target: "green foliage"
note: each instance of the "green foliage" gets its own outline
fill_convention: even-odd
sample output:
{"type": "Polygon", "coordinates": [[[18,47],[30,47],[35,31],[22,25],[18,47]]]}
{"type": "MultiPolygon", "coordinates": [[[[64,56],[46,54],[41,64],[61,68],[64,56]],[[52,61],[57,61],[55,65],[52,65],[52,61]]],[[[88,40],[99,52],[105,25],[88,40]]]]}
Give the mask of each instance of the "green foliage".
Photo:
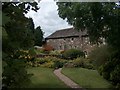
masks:
{"type": "Polygon", "coordinates": [[[118,75],[119,72],[116,67],[118,65],[120,65],[119,62],[120,56],[119,58],[120,52],[120,38],[119,40],[120,32],[120,24],[119,26],[120,20],[120,12],[119,7],[116,7],[116,3],[114,2],[102,2],[82,3],[84,2],[79,3],[63,2],[59,2],[57,3],[58,7],[58,13],[61,18],[66,19],[67,19],[67,22],[72,25],[78,30],[87,30],[87,32],[91,42],[93,43],[97,43],[99,44],[100,37],[106,38],[105,39],[105,40],[109,46],[113,48],[113,50],[114,51],[110,52],[110,53],[114,53],[114,54],[109,56],[108,53],[109,55],[109,51],[103,49],[96,52],[97,56],[96,56],[94,52],[95,57],[93,56],[92,56],[95,60],[98,66],[103,65],[100,67],[102,67],[100,71],[102,71],[102,74],[105,78],[110,80],[111,76],[112,77],[112,81],[114,84],[119,86],[119,82],[117,82],[118,84],[113,80],[118,77],[114,75],[118,75]],[[113,52],[116,51],[118,52],[116,53],[113,52]],[[113,76],[115,76],[114,79],[113,78],[113,76]],[[113,56],[113,55],[114,55],[114,59],[113,56]],[[99,62],[100,60],[100,64],[99,62]],[[100,58],[101,57],[103,58],[100,58]]]}
{"type": "Polygon", "coordinates": [[[54,67],[54,62],[53,61],[49,61],[49,62],[42,64],[41,67],[52,68],[54,67]]]}
{"type": "Polygon", "coordinates": [[[107,46],[103,46],[98,48],[97,48],[93,51],[91,53],[89,57],[91,60],[92,58],[92,63],[93,63],[95,67],[97,67],[98,70],[100,74],[101,75],[106,79],[112,82],[114,86],[115,84],[116,88],[118,84],[119,86],[120,81],[119,83],[120,80],[119,79],[120,74],[119,76],[120,70],[117,70],[120,68],[119,65],[120,67],[119,55],[119,51],[113,50],[115,49],[107,46]]]}
{"type": "Polygon", "coordinates": [[[96,68],[97,68],[102,65],[106,63],[108,60],[111,54],[112,50],[110,49],[111,48],[106,45],[104,45],[100,47],[96,47],[93,51],[91,51],[88,57],[96,68]]]}
{"type": "Polygon", "coordinates": [[[3,27],[2,29],[2,43],[4,44],[3,47],[3,49],[6,45],[8,41],[8,35],[5,29],[3,27]]]}
{"type": "MultiPolygon", "coordinates": [[[[12,13],[11,13],[12,11],[16,11],[14,12],[15,14],[13,14],[14,15],[16,16],[15,14],[18,14],[19,13],[20,15],[17,16],[22,16],[23,17],[23,13],[28,13],[29,12],[29,10],[32,10],[37,12],[37,10],[39,10],[38,6],[37,5],[39,4],[37,2],[24,2],[24,3],[20,3],[20,2],[2,2],[2,10],[6,12],[9,13],[10,16],[12,16],[12,13]],[[20,8],[19,7],[20,7],[20,8]]],[[[12,18],[14,18],[13,16],[12,18]]]]}
{"type": "Polygon", "coordinates": [[[36,54],[44,54],[44,50],[42,49],[35,49],[36,54]]]}
{"type": "Polygon", "coordinates": [[[79,57],[85,57],[84,51],[83,53],[81,50],[74,49],[70,49],[68,50],[63,53],[63,57],[65,57],[67,59],[73,59],[79,57]]]}
{"type": "Polygon", "coordinates": [[[30,79],[29,79],[31,76],[31,74],[27,74],[27,72],[25,68],[25,61],[22,59],[16,59],[10,58],[9,60],[7,57],[6,61],[7,59],[6,64],[8,64],[4,67],[3,72],[4,72],[2,76],[3,78],[2,83],[3,81],[3,86],[9,88],[20,88],[24,87],[30,83],[30,79]]]}
{"type": "Polygon", "coordinates": [[[83,58],[76,58],[76,59],[68,61],[64,66],[65,67],[71,67],[69,68],[76,67],[80,67],[90,69],[94,69],[93,65],[91,64],[89,59],[83,58]]]}
{"type": "Polygon", "coordinates": [[[10,21],[10,18],[6,16],[3,12],[0,11],[0,15],[2,15],[0,17],[2,17],[2,24],[0,24],[1,25],[3,25],[10,21]]]}
{"type": "Polygon", "coordinates": [[[116,7],[115,2],[105,3],[107,2],[97,2],[87,3],[89,2],[84,3],[80,2],[81,3],[62,2],[63,3],[59,2],[57,3],[58,7],[58,13],[61,18],[66,19],[67,19],[67,22],[72,25],[78,30],[83,30],[87,28],[87,31],[89,35],[91,41],[95,43],[98,43],[100,37],[104,37],[108,43],[117,48],[119,47],[120,43],[119,37],[120,35],[120,30],[119,32],[120,25],[119,27],[120,19],[120,12],[119,8],[116,7]]]}
{"type": "Polygon", "coordinates": [[[42,64],[46,63],[47,61],[47,59],[43,58],[39,58],[41,59],[36,59],[37,63],[42,64]]]}
{"type": "Polygon", "coordinates": [[[40,26],[38,27],[34,30],[35,41],[35,45],[41,46],[42,44],[43,37],[43,33],[40,26]]]}
{"type": "Polygon", "coordinates": [[[40,55],[39,54],[43,55],[41,54],[49,54],[50,52],[51,51],[46,51],[43,49],[37,49],[35,50],[36,54],[40,55]]]}
{"type": "Polygon", "coordinates": [[[74,60],[73,63],[75,67],[84,67],[84,62],[85,62],[82,58],[78,58],[74,60]]]}
{"type": "Polygon", "coordinates": [[[40,58],[35,60],[34,63],[32,62],[27,63],[31,66],[36,66],[37,67],[38,66],[43,67],[54,68],[58,68],[63,67],[63,66],[67,61],[67,60],[56,58],[57,57],[47,56],[49,57],[40,58]]]}
{"type": "Polygon", "coordinates": [[[54,64],[54,68],[62,68],[64,64],[64,62],[59,61],[55,61],[54,64]]]}
{"type": "MultiPolygon", "coordinates": [[[[24,13],[27,13],[32,7],[32,10],[36,11],[36,10],[40,9],[37,7],[37,3],[35,2],[32,3],[28,2],[21,3],[17,2],[19,3],[11,2],[4,2],[2,5],[3,9],[2,7],[3,10],[1,11],[4,13],[4,17],[6,14],[6,18],[7,17],[11,20],[9,20],[4,24],[3,25],[8,35],[8,37],[11,43],[14,42],[14,43],[17,49],[18,48],[24,48],[31,47],[37,42],[38,38],[38,35],[40,36],[39,38],[41,38],[41,39],[39,39],[40,44],[42,41],[42,39],[41,37],[43,37],[42,31],[38,30],[40,27],[39,25],[38,29],[34,29],[34,24],[32,18],[28,18],[24,16],[24,13]]],[[[4,18],[1,20],[4,21],[4,18]]]]}
{"type": "Polygon", "coordinates": [[[8,37],[8,35],[5,29],[3,27],[2,30],[2,36],[4,41],[4,37],[6,40],[8,37]]]}
{"type": "Polygon", "coordinates": [[[110,74],[110,80],[114,82],[116,85],[120,84],[120,77],[119,79],[120,73],[120,65],[117,65],[114,69],[110,74]]]}
{"type": "Polygon", "coordinates": [[[68,62],[64,64],[64,67],[67,68],[71,68],[75,67],[73,63],[72,62],[68,62]]]}
{"type": "Polygon", "coordinates": [[[80,67],[90,69],[94,69],[94,67],[92,63],[91,63],[89,59],[83,58],[78,58],[74,61],[78,61],[74,64],[78,66],[76,67],[80,67]]]}
{"type": "Polygon", "coordinates": [[[22,3],[18,2],[2,2],[2,10],[3,16],[2,21],[5,23],[2,23],[2,29],[3,33],[2,37],[3,55],[2,60],[4,61],[5,65],[3,67],[3,80],[2,87],[11,88],[20,88],[24,87],[28,84],[30,83],[30,76],[27,72],[25,66],[26,68],[26,60],[29,58],[26,58],[29,54],[23,51],[26,50],[34,45],[32,28],[33,22],[31,18],[26,18],[24,14],[28,12],[31,8],[35,11],[39,10],[38,9],[37,4],[36,2],[26,2],[22,3]]]}
{"type": "Polygon", "coordinates": [[[116,85],[116,88],[118,84],[119,86],[120,82],[120,77],[119,79],[120,73],[120,60],[117,58],[120,58],[119,53],[118,52],[114,52],[112,56],[110,58],[108,62],[107,62],[99,68],[99,73],[106,79],[110,81],[115,85],[116,85]],[[117,55],[117,56],[116,57],[116,55],[117,55]]]}
{"type": "Polygon", "coordinates": [[[30,48],[28,53],[33,56],[37,55],[36,54],[35,49],[34,48],[30,48]]]}
{"type": "Polygon", "coordinates": [[[61,51],[59,50],[53,50],[55,51],[50,51],[50,53],[48,54],[53,55],[60,55],[61,53],[61,51]]]}
{"type": "Polygon", "coordinates": [[[31,31],[30,27],[26,27],[27,22],[29,19],[25,18],[24,17],[25,20],[23,21],[26,21],[26,22],[22,24],[18,21],[13,21],[9,22],[5,25],[5,29],[8,35],[9,41],[10,39],[11,44],[14,43],[17,47],[15,48],[20,48],[18,47],[23,48],[32,47],[34,45],[33,36],[32,29],[31,31]]]}

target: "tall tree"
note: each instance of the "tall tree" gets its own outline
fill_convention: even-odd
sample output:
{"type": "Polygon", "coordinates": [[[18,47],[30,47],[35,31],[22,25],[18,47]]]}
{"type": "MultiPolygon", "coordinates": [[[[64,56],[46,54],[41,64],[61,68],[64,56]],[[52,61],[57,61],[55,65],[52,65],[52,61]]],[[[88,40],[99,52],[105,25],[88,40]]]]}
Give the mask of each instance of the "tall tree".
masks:
{"type": "Polygon", "coordinates": [[[43,37],[43,33],[40,26],[36,28],[34,32],[35,40],[35,45],[41,46],[42,44],[43,37]]]}
{"type": "Polygon", "coordinates": [[[31,2],[23,2],[25,3],[19,2],[3,2],[2,5],[3,20],[1,21],[5,22],[2,24],[3,33],[2,35],[3,39],[2,42],[3,47],[2,49],[3,53],[2,57],[3,63],[6,63],[3,66],[3,72],[2,76],[3,80],[2,86],[4,87],[11,88],[19,88],[24,87],[30,82],[29,75],[26,70],[26,60],[25,58],[21,58],[19,57],[26,54],[20,50],[24,50],[28,49],[34,45],[33,38],[32,38],[34,26],[32,20],[25,17],[24,14],[28,12],[31,9],[35,11],[36,11],[40,8],[37,7],[37,3],[35,2],[29,3],[31,2]]]}
{"type": "Polygon", "coordinates": [[[100,37],[102,37],[106,38],[107,42],[114,46],[118,47],[120,44],[120,40],[118,39],[120,32],[118,29],[119,28],[120,28],[119,24],[120,22],[120,12],[119,8],[117,8],[114,2],[106,3],[108,2],[100,3],[96,2],[86,3],[82,3],[64,2],[57,3],[58,7],[58,12],[60,17],[64,19],[67,19],[67,22],[72,25],[77,29],[85,30],[84,29],[86,28],[89,35],[91,41],[97,42],[100,37]]]}
{"type": "Polygon", "coordinates": [[[119,40],[120,32],[120,24],[119,26],[120,20],[120,12],[119,8],[116,4],[115,2],[94,2],[88,3],[80,2],[76,3],[70,2],[59,2],[57,3],[58,7],[58,13],[61,18],[66,19],[67,19],[67,22],[72,25],[77,29],[80,30],[84,30],[86,29],[91,41],[94,43],[98,43],[100,37],[104,37],[109,46],[111,46],[113,49],[112,55],[110,57],[107,63],[103,65],[101,69],[103,77],[111,81],[116,85],[120,87],[120,78],[119,80],[120,72],[120,52],[120,38],[119,40]]]}

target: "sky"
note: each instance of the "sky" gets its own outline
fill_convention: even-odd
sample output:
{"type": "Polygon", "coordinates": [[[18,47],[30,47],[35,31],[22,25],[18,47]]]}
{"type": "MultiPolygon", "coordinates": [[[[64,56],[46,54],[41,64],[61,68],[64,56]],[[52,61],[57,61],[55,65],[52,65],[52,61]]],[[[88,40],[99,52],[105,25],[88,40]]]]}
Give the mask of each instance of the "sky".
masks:
{"type": "Polygon", "coordinates": [[[65,28],[69,28],[73,26],[69,25],[68,24],[66,21],[59,17],[57,9],[58,9],[58,5],[57,7],[56,2],[53,1],[55,0],[41,0],[39,4],[38,2],[38,6],[41,8],[36,12],[31,10],[27,15],[24,16],[29,17],[31,17],[32,18],[35,25],[35,28],[39,26],[41,26],[41,28],[44,33],[44,37],[47,37],[48,36],[57,30],[63,29],[65,28]]]}

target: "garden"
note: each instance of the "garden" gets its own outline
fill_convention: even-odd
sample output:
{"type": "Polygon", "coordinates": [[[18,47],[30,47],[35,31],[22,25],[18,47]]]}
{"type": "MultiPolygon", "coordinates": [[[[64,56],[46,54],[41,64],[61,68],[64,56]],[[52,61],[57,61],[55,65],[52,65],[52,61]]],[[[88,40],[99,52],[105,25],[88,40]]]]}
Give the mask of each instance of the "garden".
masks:
{"type": "Polygon", "coordinates": [[[2,25],[0,26],[2,33],[2,72],[1,70],[2,76],[2,89],[17,88],[41,88],[45,87],[52,88],[69,88],[65,84],[58,79],[53,73],[54,69],[63,68],[62,73],[78,84],[84,88],[89,88],[87,89],[94,88],[120,88],[120,41],[119,37],[120,33],[119,27],[120,29],[120,18],[117,17],[120,16],[120,11],[116,4],[120,4],[115,2],[109,3],[104,2],[92,3],[76,3],[62,2],[64,3],[57,2],[56,5],[58,5],[58,14],[61,18],[66,19],[68,23],[72,25],[78,30],[83,30],[87,28],[87,32],[89,36],[91,44],[96,43],[98,45],[103,43],[99,40],[104,37],[106,45],[102,44],[104,46],[96,47],[86,58],[84,52],[80,50],[72,49],[64,51],[54,50],[55,51],[35,50],[34,46],[43,46],[43,37],[44,33],[40,26],[36,27],[35,26],[32,18],[25,16],[28,12],[32,10],[36,12],[40,9],[37,2],[2,2],[2,11],[0,11],[0,15],[2,16],[2,25]]]}
{"type": "MultiPolygon", "coordinates": [[[[85,57],[85,55],[81,50],[71,49],[65,51],[61,53],[61,51],[56,51],[58,50],[52,51],[48,51],[47,53],[42,50],[43,51],[39,50],[33,48],[31,51],[32,55],[36,56],[36,54],[38,55],[42,54],[46,56],[43,57],[39,57],[29,58],[27,61],[28,72],[33,74],[33,76],[31,78],[32,84],[29,86],[33,87],[42,88],[48,87],[49,88],[54,88],[54,84],[56,88],[62,87],[64,88],[68,88],[65,84],[56,77],[53,73],[54,70],[59,68],[63,68],[62,71],[62,73],[81,86],[81,87],[89,89],[90,88],[114,88],[114,87],[111,82],[108,81],[103,78],[100,74],[100,72],[98,68],[99,66],[100,68],[101,64],[105,62],[104,59],[106,59],[107,55],[109,55],[107,50],[105,51],[106,46],[104,46],[96,49],[92,52],[91,53],[89,57],[85,57]],[[102,53],[100,58],[102,58],[103,62],[99,63],[100,61],[96,59],[93,60],[93,59],[92,55],[95,54],[97,49],[101,49],[101,51],[103,47],[105,53],[104,53],[102,57],[102,53]],[[99,65],[96,64],[98,63],[99,65]],[[51,80],[52,79],[54,80],[51,80]]],[[[99,54],[96,56],[99,57],[99,54]]]]}

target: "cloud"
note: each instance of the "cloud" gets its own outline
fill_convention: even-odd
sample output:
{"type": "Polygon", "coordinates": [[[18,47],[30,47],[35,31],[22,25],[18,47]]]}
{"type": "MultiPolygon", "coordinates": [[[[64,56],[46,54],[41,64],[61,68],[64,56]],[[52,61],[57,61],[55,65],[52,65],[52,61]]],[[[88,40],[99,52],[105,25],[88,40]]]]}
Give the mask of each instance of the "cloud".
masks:
{"type": "Polygon", "coordinates": [[[41,26],[41,27],[43,31],[44,33],[45,31],[44,37],[46,37],[51,34],[57,30],[70,27],[73,27],[69,25],[68,24],[65,19],[64,21],[63,19],[59,17],[57,9],[58,9],[58,6],[55,4],[57,3],[52,0],[42,0],[38,5],[40,8],[37,12],[31,11],[25,16],[33,18],[34,23],[35,25],[35,29],[37,26],[41,26]]]}

